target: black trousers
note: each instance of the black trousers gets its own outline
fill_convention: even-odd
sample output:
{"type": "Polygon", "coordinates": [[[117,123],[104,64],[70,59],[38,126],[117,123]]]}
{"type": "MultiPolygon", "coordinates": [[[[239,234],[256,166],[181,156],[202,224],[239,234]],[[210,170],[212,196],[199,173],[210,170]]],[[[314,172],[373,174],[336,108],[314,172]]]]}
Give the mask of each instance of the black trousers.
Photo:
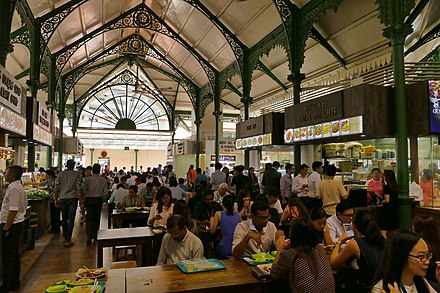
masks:
{"type": "Polygon", "coordinates": [[[61,224],[60,217],[60,212],[61,210],[58,206],[57,208],[53,202],[51,202],[50,205],[50,211],[51,227],[51,231],[55,233],[60,233],[60,222],[61,224]]]}
{"type": "Polygon", "coordinates": [[[85,201],[86,213],[86,230],[87,240],[89,241],[97,238],[97,233],[99,229],[100,225],[100,221],[102,205],[102,197],[86,197],[85,201]]]}
{"type": "MultiPolygon", "coordinates": [[[[1,242],[2,240],[2,254],[3,260],[2,262],[4,267],[3,276],[3,284],[0,292],[6,292],[14,290],[18,290],[20,287],[19,279],[20,277],[20,256],[19,249],[21,241],[24,228],[24,222],[12,224],[7,237],[2,231],[1,242]]],[[[1,224],[1,230],[3,231],[4,224],[1,224]]]]}

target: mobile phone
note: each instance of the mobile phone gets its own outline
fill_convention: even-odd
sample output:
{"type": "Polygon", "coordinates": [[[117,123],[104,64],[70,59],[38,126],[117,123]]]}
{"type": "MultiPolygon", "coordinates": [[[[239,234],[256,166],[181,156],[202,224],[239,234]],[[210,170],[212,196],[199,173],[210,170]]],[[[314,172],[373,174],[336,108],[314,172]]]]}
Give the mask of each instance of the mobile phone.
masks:
{"type": "Polygon", "coordinates": [[[351,223],[345,223],[343,224],[347,233],[347,236],[352,237],[354,237],[354,232],[351,227],[351,223]]]}

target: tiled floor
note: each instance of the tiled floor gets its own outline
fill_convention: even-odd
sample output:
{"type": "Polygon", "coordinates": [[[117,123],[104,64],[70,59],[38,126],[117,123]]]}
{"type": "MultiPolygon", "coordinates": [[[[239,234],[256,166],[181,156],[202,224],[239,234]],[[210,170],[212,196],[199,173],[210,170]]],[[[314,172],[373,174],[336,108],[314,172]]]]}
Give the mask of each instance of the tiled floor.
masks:
{"type": "MultiPolygon", "coordinates": [[[[36,242],[36,246],[34,250],[25,252],[22,257],[21,280],[21,290],[18,292],[27,292],[36,278],[42,274],[62,273],[75,272],[81,267],[85,266],[91,268],[96,266],[96,244],[94,243],[90,246],[86,246],[85,224],[80,224],[80,218],[78,213],[76,219],[72,240],[74,241],[74,246],[66,249],[63,245],[63,237],[59,234],[57,235],[45,234],[36,242]]],[[[104,250],[104,266],[109,267],[111,260],[111,249],[104,250]]],[[[101,220],[101,228],[107,229],[107,209],[104,205],[101,220]]]]}

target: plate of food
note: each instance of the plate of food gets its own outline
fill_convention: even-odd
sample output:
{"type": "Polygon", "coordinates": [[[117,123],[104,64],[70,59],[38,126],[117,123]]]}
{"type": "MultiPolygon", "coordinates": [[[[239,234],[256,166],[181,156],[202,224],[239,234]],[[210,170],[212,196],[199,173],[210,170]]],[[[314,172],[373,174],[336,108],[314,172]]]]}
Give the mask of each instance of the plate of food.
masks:
{"type": "Polygon", "coordinates": [[[315,127],[313,126],[309,126],[308,129],[308,135],[307,135],[309,139],[310,139],[314,138],[315,132],[315,127]]]}
{"type": "Polygon", "coordinates": [[[329,136],[331,133],[331,124],[329,123],[324,123],[323,126],[323,135],[325,136],[329,136]]]}
{"type": "Polygon", "coordinates": [[[85,285],[81,286],[74,287],[68,292],[73,293],[97,293],[101,292],[101,288],[102,289],[101,285],[85,285]]]}
{"type": "Polygon", "coordinates": [[[262,145],[263,143],[263,135],[259,135],[258,138],[258,145],[262,145]]]}
{"type": "Polygon", "coordinates": [[[319,125],[315,125],[315,137],[317,138],[321,137],[323,130],[323,128],[321,124],[317,124],[319,125]]]}
{"type": "Polygon", "coordinates": [[[344,134],[348,134],[350,129],[349,120],[347,119],[345,120],[343,120],[341,124],[342,133],[344,134]]]}
{"type": "Polygon", "coordinates": [[[136,207],[125,207],[125,211],[128,212],[132,212],[136,211],[136,207]]]}
{"type": "Polygon", "coordinates": [[[273,264],[260,264],[262,265],[257,265],[257,267],[265,273],[269,275],[270,275],[270,272],[273,264]]]}
{"type": "Polygon", "coordinates": [[[306,139],[307,135],[307,127],[302,127],[301,130],[301,139],[306,139]]]}
{"type": "Polygon", "coordinates": [[[99,278],[105,276],[107,270],[104,268],[97,268],[93,269],[85,268],[79,268],[77,272],[76,271],[76,276],[79,278],[99,278]]]}
{"type": "Polygon", "coordinates": [[[299,128],[295,129],[294,130],[294,138],[295,140],[299,140],[301,136],[301,133],[299,128]]]}
{"type": "Polygon", "coordinates": [[[338,136],[340,132],[340,121],[336,121],[331,123],[332,127],[332,135],[334,135],[338,136]]]}
{"type": "Polygon", "coordinates": [[[285,142],[290,143],[292,141],[293,137],[293,130],[291,129],[287,129],[289,130],[286,130],[284,138],[285,140],[285,142]]]}
{"type": "Polygon", "coordinates": [[[257,137],[253,137],[252,140],[252,144],[253,146],[257,146],[257,137]]]}
{"type": "Polygon", "coordinates": [[[243,147],[247,147],[247,139],[243,139],[242,141],[242,145],[243,147]]]}
{"type": "Polygon", "coordinates": [[[65,282],[67,286],[72,287],[88,285],[93,285],[94,281],[93,279],[89,278],[79,278],[81,279],[70,281],[72,280],[66,280],[65,282]]]}
{"type": "Polygon", "coordinates": [[[242,145],[241,139],[237,139],[235,143],[236,147],[236,149],[240,149],[241,147],[241,143],[242,145]]]}

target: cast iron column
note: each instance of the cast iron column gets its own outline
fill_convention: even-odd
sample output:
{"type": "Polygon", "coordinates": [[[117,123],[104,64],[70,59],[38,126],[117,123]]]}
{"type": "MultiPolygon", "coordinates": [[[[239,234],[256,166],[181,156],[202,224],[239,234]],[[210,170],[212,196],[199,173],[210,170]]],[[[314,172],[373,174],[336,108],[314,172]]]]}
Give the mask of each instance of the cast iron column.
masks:
{"type": "Polygon", "coordinates": [[[219,78],[219,74],[215,72],[215,77],[214,98],[214,110],[213,114],[215,117],[215,157],[216,157],[215,161],[219,163],[220,149],[220,132],[221,114],[222,116],[220,101],[221,95],[221,91],[219,78]]]}
{"type": "Polygon", "coordinates": [[[396,135],[397,157],[397,179],[400,186],[400,199],[399,214],[400,226],[408,229],[411,225],[411,200],[409,197],[409,179],[408,156],[407,108],[407,102],[405,90],[404,43],[406,38],[412,31],[412,26],[409,24],[405,24],[405,17],[408,15],[415,4],[414,0],[387,0],[383,1],[377,1],[379,8],[381,21],[386,27],[382,35],[390,39],[393,51],[393,71],[396,100],[396,122],[397,128],[396,135]]]}
{"type": "Polygon", "coordinates": [[[5,68],[7,55],[12,51],[12,45],[10,44],[10,40],[11,24],[15,7],[17,0],[2,0],[0,3],[0,64],[5,68]]]}

